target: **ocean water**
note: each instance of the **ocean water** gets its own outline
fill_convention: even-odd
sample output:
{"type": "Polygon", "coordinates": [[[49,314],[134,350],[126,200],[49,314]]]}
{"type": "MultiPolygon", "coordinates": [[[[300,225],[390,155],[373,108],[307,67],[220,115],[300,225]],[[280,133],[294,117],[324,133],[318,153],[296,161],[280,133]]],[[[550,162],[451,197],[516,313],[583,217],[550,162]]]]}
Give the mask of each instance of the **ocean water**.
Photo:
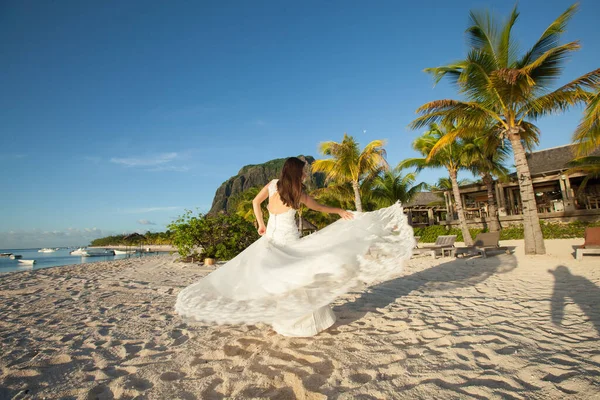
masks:
{"type": "MultiPolygon", "coordinates": [[[[59,266],[79,264],[94,262],[107,261],[125,259],[129,257],[142,257],[148,255],[155,255],[161,253],[151,252],[145,252],[132,255],[104,256],[85,257],[70,255],[69,252],[75,249],[60,249],[51,253],[42,253],[38,252],[39,248],[33,249],[0,249],[0,253],[10,253],[18,255],[22,255],[22,259],[33,259],[37,261],[33,266],[20,264],[17,260],[12,260],[7,257],[0,257],[0,274],[8,272],[19,271],[27,271],[59,266]]],[[[95,248],[90,251],[99,252],[105,250],[100,248],[95,248]]]]}

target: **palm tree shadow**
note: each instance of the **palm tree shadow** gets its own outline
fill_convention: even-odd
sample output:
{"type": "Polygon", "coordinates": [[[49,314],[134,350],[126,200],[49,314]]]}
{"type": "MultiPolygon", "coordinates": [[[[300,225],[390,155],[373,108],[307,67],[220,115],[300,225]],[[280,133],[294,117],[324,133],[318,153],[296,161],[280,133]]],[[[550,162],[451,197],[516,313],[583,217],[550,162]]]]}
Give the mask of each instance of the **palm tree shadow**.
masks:
{"type": "Polygon", "coordinates": [[[560,265],[554,270],[547,270],[555,277],[555,283],[551,303],[551,318],[553,323],[558,326],[562,325],[562,321],[565,313],[565,298],[568,297],[572,299],[586,315],[593,324],[599,335],[600,333],[600,315],[599,311],[600,297],[600,288],[595,284],[584,277],[571,274],[570,270],[565,266],[560,265]]]}
{"type": "Polygon", "coordinates": [[[346,325],[363,318],[367,312],[375,312],[379,308],[383,308],[393,303],[397,300],[415,291],[426,292],[435,292],[451,290],[460,287],[474,286],[484,281],[495,274],[506,273],[517,267],[516,257],[512,255],[504,255],[483,259],[456,259],[424,270],[373,286],[356,299],[333,308],[339,319],[338,325],[346,325]]]}

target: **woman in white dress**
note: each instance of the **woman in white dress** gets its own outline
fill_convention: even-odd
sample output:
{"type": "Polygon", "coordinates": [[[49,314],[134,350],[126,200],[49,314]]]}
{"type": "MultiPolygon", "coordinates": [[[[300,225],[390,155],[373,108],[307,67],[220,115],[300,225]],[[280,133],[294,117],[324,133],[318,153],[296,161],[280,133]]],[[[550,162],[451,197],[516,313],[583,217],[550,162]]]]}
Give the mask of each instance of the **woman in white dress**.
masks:
{"type": "Polygon", "coordinates": [[[177,313],[187,319],[220,323],[268,323],[278,333],[287,336],[313,336],[334,324],[336,318],[329,305],[338,296],[363,285],[392,278],[400,272],[403,261],[409,258],[415,243],[412,229],[407,223],[400,204],[372,212],[355,213],[319,204],[304,192],[302,182],[305,177],[305,162],[294,157],[286,160],[280,178],[272,181],[263,188],[252,202],[259,226],[257,231],[262,237],[233,259],[206,277],[179,292],[175,308],[177,313]],[[313,210],[340,215],[341,219],[316,233],[300,239],[294,215],[302,203],[313,210]],[[260,204],[268,198],[269,216],[267,226],[264,225],[260,204]]]}

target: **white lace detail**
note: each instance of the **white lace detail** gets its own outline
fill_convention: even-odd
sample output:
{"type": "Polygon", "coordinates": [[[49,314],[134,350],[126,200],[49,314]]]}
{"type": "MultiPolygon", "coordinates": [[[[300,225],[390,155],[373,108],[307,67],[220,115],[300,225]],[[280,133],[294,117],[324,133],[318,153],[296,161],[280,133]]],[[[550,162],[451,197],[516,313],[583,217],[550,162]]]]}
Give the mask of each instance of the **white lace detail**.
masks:
{"type": "Polygon", "coordinates": [[[277,185],[278,179],[275,179],[271,181],[268,186],[269,197],[270,197],[275,193],[277,192],[277,185]]]}
{"type": "Polygon", "coordinates": [[[401,206],[398,202],[393,206],[372,212],[356,213],[354,220],[340,220],[317,232],[299,240],[294,218],[295,211],[271,216],[267,228],[267,234],[252,244],[249,248],[208,276],[180,291],[175,308],[181,316],[194,320],[221,323],[254,323],[261,322],[272,324],[280,320],[299,318],[331,303],[337,297],[351,290],[362,287],[364,283],[371,284],[391,279],[401,272],[403,262],[410,258],[415,242],[412,229],[408,224],[401,206]]]}

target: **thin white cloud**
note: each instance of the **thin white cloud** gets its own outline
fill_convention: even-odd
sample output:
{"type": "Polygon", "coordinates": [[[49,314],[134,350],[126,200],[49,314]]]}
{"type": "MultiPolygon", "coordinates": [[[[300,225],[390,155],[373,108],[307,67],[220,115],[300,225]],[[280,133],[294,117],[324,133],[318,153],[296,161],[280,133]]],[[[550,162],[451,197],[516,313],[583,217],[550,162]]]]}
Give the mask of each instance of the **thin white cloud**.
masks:
{"type": "Polygon", "coordinates": [[[137,221],[139,224],[144,225],[155,225],[157,224],[153,222],[145,219],[141,219],[137,221]]]}
{"type": "Polygon", "coordinates": [[[111,158],[110,162],[117,164],[124,165],[128,167],[140,167],[157,166],[167,164],[177,159],[179,154],[175,152],[165,153],[157,155],[148,156],[140,157],[116,158],[111,158]]]}
{"type": "Polygon", "coordinates": [[[69,228],[63,231],[56,230],[52,231],[43,231],[39,229],[10,231],[8,232],[0,232],[0,243],[7,248],[58,247],[80,245],[85,245],[98,238],[113,234],[112,232],[103,232],[101,229],[95,228],[85,228],[81,229],[75,228],[69,228]]]}

